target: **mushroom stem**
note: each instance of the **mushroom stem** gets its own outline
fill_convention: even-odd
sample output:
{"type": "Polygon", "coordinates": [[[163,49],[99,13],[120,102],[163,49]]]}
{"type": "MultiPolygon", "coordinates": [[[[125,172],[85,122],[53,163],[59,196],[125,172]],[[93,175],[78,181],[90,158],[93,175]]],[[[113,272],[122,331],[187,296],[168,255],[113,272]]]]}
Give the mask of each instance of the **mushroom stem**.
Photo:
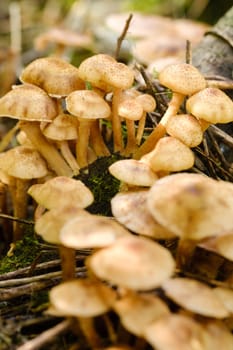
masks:
{"type": "Polygon", "coordinates": [[[4,136],[0,142],[0,152],[4,151],[8,145],[11,141],[13,136],[19,128],[19,123],[18,123],[8,131],[4,136]]]}
{"type": "Polygon", "coordinates": [[[99,120],[94,120],[91,127],[90,136],[91,143],[92,147],[94,150],[96,155],[100,157],[103,156],[109,156],[110,154],[110,153],[105,143],[101,134],[99,124],[99,120]]]}
{"type": "Polygon", "coordinates": [[[32,122],[20,121],[19,125],[21,130],[23,130],[36,149],[38,150],[47,162],[50,168],[59,176],[65,176],[72,177],[73,173],[71,169],[66,162],[62,157],[57,149],[50,143],[47,140],[42,133],[40,129],[40,122],[32,122]]]}
{"type": "Polygon", "coordinates": [[[94,321],[92,317],[78,317],[77,319],[81,330],[87,341],[92,349],[98,349],[102,348],[102,344],[103,346],[101,339],[96,331],[94,327],[94,321]]]}
{"type": "Polygon", "coordinates": [[[90,134],[91,124],[92,126],[92,121],[90,120],[85,120],[80,118],[79,122],[78,133],[78,137],[76,145],[76,153],[77,161],[80,167],[81,168],[86,167],[88,164],[88,150],[90,134]]]}
{"type": "Polygon", "coordinates": [[[194,240],[188,239],[180,238],[178,244],[176,252],[176,267],[181,270],[188,270],[194,253],[196,247],[196,243],[194,240]]]}
{"type": "Polygon", "coordinates": [[[185,96],[182,94],[174,92],[172,98],[169,103],[167,109],[165,113],[158,124],[151,133],[143,144],[136,151],[134,155],[134,159],[139,159],[145,154],[151,151],[155,146],[159,139],[163,137],[166,133],[166,126],[170,118],[178,113],[180,106],[184,100],[185,96]]]}
{"type": "Polygon", "coordinates": [[[135,151],[136,145],[135,129],[134,120],[131,120],[127,118],[125,120],[127,128],[127,143],[125,148],[123,152],[124,155],[126,156],[130,156],[135,151]]]}
{"type": "Polygon", "coordinates": [[[61,153],[63,157],[66,161],[72,170],[73,171],[73,175],[78,175],[79,173],[79,169],[80,169],[78,164],[76,160],[69,147],[69,145],[67,140],[62,140],[64,141],[57,141],[57,144],[60,149],[61,153]]]}
{"type": "Polygon", "coordinates": [[[123,144],[121,126],[121,121],[118,114],[118,106],[120,99],[122,90],[118,88],[115,88],[113,91],[112,104],[112,125],[113,133],[114,151],[117,152],[122,152],[123,148],[123,144]]]}
{"type": "MultiPolygon", "coordinates": [[[[8,214],[7,201],[7,186],[3,183],[0,180],[0,213],[3,213],[8,214]]],[[[6,244],[10,243],[9,231],[10,233],[11,231],[11,225],[10,220],[9,220],[2,218],[1,220],[1,224],[3,233],[2,233],[4,241],[6,244]]]]}
{"type": "Polygon", "coordinates": [[[63,281],[66,281],[75,278],[75,269],[76,265],[75,254],[75,249],[67,247],[60,245],[59,248],[59,253],[61,261],[62,273],[62,277],[63,281]]]}
{"type": "Polygon", "coordinates": [[[139,147],[140,144],[142,139],[145,126],[146,118],[146,112],[144,111],[142,116],[139,121],[138,126],[136,137],[136,142],[139,147]]]}

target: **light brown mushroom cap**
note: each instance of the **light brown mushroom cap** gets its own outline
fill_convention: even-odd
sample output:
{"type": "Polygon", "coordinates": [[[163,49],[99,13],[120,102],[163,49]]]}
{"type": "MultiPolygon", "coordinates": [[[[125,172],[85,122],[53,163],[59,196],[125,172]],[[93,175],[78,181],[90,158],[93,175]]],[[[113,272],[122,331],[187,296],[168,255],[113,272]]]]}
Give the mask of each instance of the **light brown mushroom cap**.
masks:
{"type": "Polygon", "coordinates": [[[210,287],[203,283],[193,279],[189,278],[181,278],[177,277],[168,280],[163,283],[162,286],[167,296],[173,300],[176,303],[181,306],[185,309],[198,314],[208,317],[212,317],[221,319],[229,316],[229,312],[226,308],[221,300],[213,291],[210,287]]]}
{"type": "Polygon", "coordinates": [[[208,336],[203,327],[193,319],[184,315],[172,314],[167,316],[166,316],[157,321],[151,323],[144,332],[144,336],[147,341],[155,348],[159,350],[206,350],[206,339],[208,336]]]}
{"type": "Polygon", "coordinates": [[[168,306],[159,298],[151,294],[143,294],[145,293],[138,294],[134,293],[130,293],[129,295],[124,296],[120,299],[116,300],[113,306],[114,311],[119,315],[121,322],[126,329],[133,334],[142,337],[145,329],[149,324],[170,313],[168,306]]]}
{"type": "Polygon", "coordinates": [[[197,119],[193,116],[188,114],[179,114],[169,119],[166,125],[166,130],[169,135],[174,137],[178,139],[190,148],[195,147],[201,143],[203,138],[203,134],[201,125],[197,119]]]}
{"type": "Polygon", "coordinates": [[[153,96],[150,95],[145,93],[146,94],[141,94],[136,97],[136,101],[140,103],[141,104],[144,111],[147,112],[151,112],[155,110],[156,106],[156,101],[153,96]]]}
{"type": "Polygon", "coordinates": [[[38,86],[44,90],[50,95],[58,97],[67,95],[73,91],[85,88],[85,83],[81,80],[78,73],[78,69],[74,66],[66,61],[60,58],[51,56],[52,57],[47,57],[39,58],[33,61],[28,65],[24,69],[21,74],[20,80],[25,83],[29,83],[38,86]]]}
{"type": "Polygon", "coordinates": [[[131,120],[138,120],[142,117],[143,113],[143,108],[141,104],[137,101],[137,99],[130,98],[126,98],[118,104],[118,113],[120,117],[125,118],[131,120]]]}
{"type": "Polygon", "coordinates": [[[214,292],[222,302],[227,310],[230,312],[231,316],[233,315],[233,290],[226,287],[217,287],[213,288],[213,290],[214,292]]]}
{"type": "Polygon", "coordinates": [[[57,207],[63,207],[72,203],[79,206],[80,208],[84,208],[88,206],[93,202],[94,198],[92,193],[80,180],[76,180],[65,176],[57,176],[47,181],[43,184],[36,184],[31,186],[28,191],[29,195],[33,197],[36,202],[41,205],[48,209],[51,209],[57,207]]]}
{"type": "Polygon", "coordinates": [[[66,140],[73,140],[77,139],[77,118],[74,117],[68,114],[62,113],[60,113],[55,117],[51,123],[45,123],[41,124],[41,128],[42,132],[46,137],[50,139],[59,141],[66,140]]]}
{"type": "Polygon", "coordinates": [[[194,154],[190,149],[190,148],[183,143],[179,140],[174,137],[170,136],[165,136],[158,141],[154,149],[150,152],[143,156],[140,161],[148,164],[154,172],[163,171],[168,171],[168,172],[185,170],[191,168],[194,164],[195,159],[194,154]]]}
{"type": "Polygon", "coordinates": [[[232,184],[224,181],[217,181],[200,174],[179,173],[167,176],[156,181],[153,186],[149,189],[147,204],[151,213],[160,224],[168,228],[177,235],[183,238],[198,240],[208,237],[231,232],[233,228],[233,223],[231,218],[233,210],[233,205],[231,193],[232,184]]]}
{"type": "Polygon", "coordinates": [[[186,104],[186,108],[188,112],[192,114],[196,117],[204,120],[210,123],[227,123],[233,121],[233,103],[231,99],[224,92],[217,88],[212,87],[208,87],[196,93],[187,100],[186,104]]]}
{"type": "Polygon", "coordinates": [[[111,200],[111,208],[113,216],[122,224],[127,228],[135,233],[143,235],[156,239],[169,239],[175,237],[173,233],[166,228],[162,226],[154,219],[146,205],[147,201],[148,190],[139,190],[137,191],[129,191],[117,193],[111,200]]]}
{"type": "Polygon", "coordinates": [[[114,291],[111,288],[100,282],[87,279],[77,279],[62,283],[52,288],[49,294],[50,301],[52,305],[61,313],[65,316],[88,317],[92,317],[100,315],[108,311],[115,299],[116,295],[114,291]]]}
{"type": "Polygon", "coordinates": [[[205,331],[208,335],[206,344],[207,344],[206,348],[204,349],[211,350],[217,350],[221,349],[228,350],[232,350],[233,342],[233,336],[230,330],[225,326],[223,322],[220,323],[218,320],[211,320],[205,323],[204,322],[203,327],[205,331]]]}
{"type": "Polygon", "coordinates": [[[134,74],[133,70],[126,65],[122,63],[117,62],[114,58],[106,54],[98,54],[90,57],[84,60],[80,65],[78,69],[79,71],[79,75],[82,80],[90,82],[94,86],[106,91],[112,91],[113,88],[128,89],[133,85],[134,78],[134,74]]]}
{"type": "Polygon", "coordinates": [[[75,91],[68,95],[66,99],[66,103],[67,109],[71,114],[79,118],[88,119],[94,119],[107,118],[111,115],[111,110],[108,104],[99,94],[92,90],[78,90],[80,91],[75,91]]]}
{"type": "Polygon", "coordinates": [[[118,239],[130,235],[129,231],[125,229],[118,223],[109,217],[105,217],[96,215],[90,215],[92,216],[80,217],[80,216],[68,221],[62,228],[60,232],[60,239],[63,245],[69,247],[77,249],[88,248],[99,248],[108,246],[114,243],[118,239]]]}
{"type": "Polygon", "coordinates": [[[71,204],[70,206],[54,208],[46,212],[36,220],[35,225],[35,229],[36,233],[42,237],[45,241],[50,243],[59,245],[62,244],[60,237],[60,232],[65,223],[72,219],[76,217],[85,216],[92,216],[88,212],[81,208],[77,206],[71,204]]]}
{"type": "Polygon", "coordinates": [[[0,99],[0,116],[6,116],[15,119],[30,121],[43,121],[50,122],[57,114],[57,108],[55,103],[47,94],[47,93],[38,87],[30,84],[25,84],[21,85],[16,86],[2,97],[0,99]]]}
{"type": "Polygon", "coordinates": [[[7,174],[14,177],[22,179],[31,179],[43,177],[47,175],[48,169],[45,161],[38,152],[34,149],[30,147],[22,146],[17,146],[12,148],[1,154],[0,159],[0,169],[4,171],[7,174]]]}
{"type": "Polygon", "coordinates": [[[170,89],[174,92],[180,93],[184,95],[191,95],[205,88],[206,87],[206,83],[205,79],[201,73],[193,65],[185,63],[179,63],[175,64],[172,64],[165,67],[159,74],[159,80],[161,84],[170,89]]]}
{"type": "Polygon", "coordinates": [[[113,163],[109,168],[109,172],[115,177],[121,181],[131,185],[138,186],[152,186],[155,181],[156,181],[158,177],[157,176],[151,169],[149,165],[137,160],[131,159],[123,159],[125,160],[120,160],[113,163]]]}
{"type": "Polygon", "coordinates": [[[217,237],[216,236],[215,245],[216,251],[222,256],[231,261],[233,261],[233,234],[224,234],[226,235],[221,235],[217,237]]]}
{"type": "Polygon", "coordinates": [[[134,290],[148,290],[158,286],[172,275],[174,271],[175,265],[174,261],[169,251],[157,243],[146,238],[130,236],[130,237],[121,238],[116,241],[116,243],[95,253],[90,257],[89,266],[95,275],[114,284],[134,290]]]}

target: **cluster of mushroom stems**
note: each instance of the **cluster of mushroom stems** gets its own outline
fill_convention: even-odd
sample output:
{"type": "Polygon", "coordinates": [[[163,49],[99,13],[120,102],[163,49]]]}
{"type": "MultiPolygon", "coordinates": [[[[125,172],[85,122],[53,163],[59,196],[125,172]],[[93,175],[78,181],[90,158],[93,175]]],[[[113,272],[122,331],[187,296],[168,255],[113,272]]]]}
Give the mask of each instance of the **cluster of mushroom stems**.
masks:
{"type": "MultiPolygon", "coordinates": [[[[20,77],[21,82],[0,99],[0,115],[20,120],[0,143],[0,164],[1,194],[7,186],[10,192],[15,216],[19,218],[27,218],[28,196],[32,198],[36,206],[34,214],[36,232],[47,242],[58,247],[61,260],[63,282],[51,289],[48,313],[57,316],[71,318],[78,322],[78,328],[92,349],[104,348],[104,340],[95,327],[95,317],[102,317],[110,340],[109,349],[131,349],[123,341],[112,324],[111,313],[115,314],[126,331],[142,341],[139,346],[135,340],[134,349],[145,349],[147,343],[159,350],[193,349],[210,350],[217,349],[219,344],[226,350],[232,350],[233,336],[224,321],[232,316],[232,289],[213,287],[191,278],[179,277],[176,271],[188,265],[196,245],[203,244],[229,260],[233,261],[233,226],[231,218],[233,211],[233,186],[230,182],[213,180],[204,175],[185,172],[193,166],[195,159],[192,148],[202,143],[204,130],[212,123],[227,123],[233,120],[233,101],[219,89],[206,86],[206,81],[200,72],[190,64],[173,64],[163,69],[159,75],[159,82],[173,93],[165,113],[145,141],[144,129],[146,122],[146,115],[156,109],[156,99],[150,95],[140,93],[133,87],[135,76],[133,69],[105,54],[97,54],[86,59],[77,68],[59,58],[52,57],[40,58],[29,64],[23,71],[20,77]],[[127,159],[117,161],[109,167],[109,172],[122,182],[121,190],[110,200],[113,218],[90,214],[87,209],[94,201],[94,195],[81,181],[71,178],[97,158],[110,155],[112,151],[104,130],[105,126],[111,131],[113,152],[118,152],[127,159]],[[76,274],[76,250],[90,248],[91,252],[85,261],[86,277],[78,278],[76,274]],[[158,241],[178,239],[176,257],[158,241]],[[17,131],[17,145],[5,151],[6,144],[17,131]],[[123,122],[127,131],[127,140],[122,137],[123,122]],[[179,113],[182,103],[187,113],[179,113]],[[175,312],[170,305],[176,304],[175,312]]],[[[14,243],[23,236],[22,228],[16,223],[13,233],[14,243]]],[[[1,195],[0,210],[6,209],[1,195]]]]}

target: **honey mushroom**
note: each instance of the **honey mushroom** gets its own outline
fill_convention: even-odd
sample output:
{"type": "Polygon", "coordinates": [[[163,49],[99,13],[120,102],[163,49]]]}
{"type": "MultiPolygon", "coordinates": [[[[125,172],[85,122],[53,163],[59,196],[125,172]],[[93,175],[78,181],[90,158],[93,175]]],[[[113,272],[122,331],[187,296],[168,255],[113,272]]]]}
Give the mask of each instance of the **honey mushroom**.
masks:
{"type": "Polygon", "coordinates": [[[178,113],[180,107],[184,100],[185,96],[193,95],[195,93],[205,88],[206,86],[206,82],[204,78],[200,72],[193,65],[185,63],[178,63],[169,65],[162,70],[159,74],[159,82],[164,86],[168,88],[172,91],[172,97],[168,105],[167,109],[165,113],[158,124],[147,138],[145,142],[141,145],[134,155],[135,158],[141,158],[145,154],[151,151],[155,146],[158,140],[164,136],[166,132],[166,126],[170,118],[174,116],[178,113]]]}

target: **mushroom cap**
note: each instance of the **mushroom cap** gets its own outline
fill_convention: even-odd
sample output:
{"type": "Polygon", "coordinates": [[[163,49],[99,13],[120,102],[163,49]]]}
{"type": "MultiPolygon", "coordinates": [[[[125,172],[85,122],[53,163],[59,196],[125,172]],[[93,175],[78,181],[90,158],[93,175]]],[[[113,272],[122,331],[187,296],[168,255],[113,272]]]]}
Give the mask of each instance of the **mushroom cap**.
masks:
{"type": "Polygon", "coordinates": [[[89,258],[89,266],[95,275],[114,284],[134,290],[148,290],[159,286],[162,282],[170,277],[174,273],[175,264],[171,254],[168,250],[157,243],[146,238],[131,236],[128,237],[120,238],[112,245],[96,252],[89,258]]]}
{"type": "Polygon", "coordinates": [[[25,83],[29,83],[37,86],[43,89],[50,95],[58,97],[67,95],[73,91],[85,88],[85,83],[81,80],[78,73],[78,69],[74,66],[66,61],[60,58],[51,56],[52,57],[45,57],[39,58],[33,61],[23,69],[22,74],[21,72],[20,80],[25,83]]]}
{"type": "Polygon", "coordinates": [[[127,89],[131,87],[134,81],[134,71],[126,65],[122,63],[117,62],[114,58],[109,55],[105,54],[98,54],[90,57],[82,61],[78,69],[80,78],[91,83],[94,86],[106,91],[112,91],[114,88],[127,89]]]}
{"type": "Polygon", "coordinates": [[[82,181],[73,179],[65,176],[58,176],[49,180],[42,184],[36,184],[31,186],[28,191],[29,195],[39,204],[43,206],[47,209],[51,209],[57,207],[63,207],[72,203],[79,206],[80,208],[84,208],[88,206],[93,202],[94,198],[92,192],[86,187],[82,181]]]}
{"type": "Polygon", "coordinates": [[[164,227],[159,224],[154,218],[147,207],[147,198],[148,190],[140,190],[136,191],[118,192],[111,200],[111,208],[113,216],[122,224],[127,228],[135,233],[143,235],[148,236],[155,239],[169,239],[174,237],[174,234],[164,227]]]}
{"type": "Polygon", "coordinates": [[[86,119],[94,119],[107,118],[111,115],[111,110],[108,104],[99,94],[92,90],[78,90],[80,91],[75,91],[69,94],[66,99],[66,103],[67,109],[72,115],[76,116],[81,119],[81,118],[86,119]]]}
{"type": "Polygon", "coordinates": [[[129,295],[124,296],[120,299],[116,300],[113,306],[114,311],[119,315],[121,322],[125,328],[133,334],[142,337],[145,329],[149,324],[170,313],[168,306],[159,298],[151,294],[141,293],[140,294],[134,293],[129,293],[129,295]]]}
{"type": "Polygon", "coordinates": [[[125,229],[118,223],[112,219],[108,217],[101,216],[95,215],[81,217],[80,216],[68,221],[62,228],[60,234],[60,239],[63,245],[69,247],[77,249],[88,248],[99,248],[108,246],[114,243],[118,239],[122,237],[130,235],[129,231],[125,229]]]}
{"type": "Polygon", "coordinates": [[[55,117],[51,123],[41,124],[41,128],[42,132],[47,138],[58,141],[67,140],[77,139],[77,118],[65,113],[60,113],[55,117]]]}
{"type": "Polygon", "coordinates": [[[194,154],[189,147],[182,142],[176,138],[171,136],[163,136],[157,143],[154,149],[150,152],[144,155],[140,160],[142,162],[148,163],[150,167],[154,172],[161,171],[168,171],[168,172],[185,170],[191,168],[194,164],[195,159],[194,154]]]}
{"type": "Polygon", "coordinates": [[[42,237],[45,241],[54,244],[62,244],[60,237],[60,232],[65,223],[74,218],[79,217],[86,217],[92,216],[88,212],[77,206],[70,206],[54,208],[46,212],[37,219],[35,225],[35,229],[36,233],[42,237]]]}
{"type": "Polygon", "coordinates": [[[205,79],[198,69],[193,66],[193,65],[185,63],[178,63],[176,64],[172,64],[167,66],[160,71],[158,78],[161,84],[170,89],[174,92],[180,93],[184,95],[191,95],[205,88],[206,87],[206,83],[205,79]]]}
{"type": "Polygon", "coordinates": [[[222,302],[227,310],[230,312],[231,316],[233,315],[233,290],[225,287],[217,287],[213,288],[213,290],[214,292],[222,302]]]}
{"type": "Polygon", "coordinates": [[[142,106],[142,107],[145,112],[151,112],[155,110],[156,106],[156,101],[154,97],[149,94],[143,93],[145,94],[141,94],[136,97],[136,101],[140,103],[142,106]]]}
{"type": "Polygon", "coordinates": [[[5,173],[11,176],[22,179],[31,179],[43,177],[47,175],[48,171],[47,165],[45,161],[38,152],[34,149],[30,147],[22,146],[17,146],[10,149],[5,152],[0,154],[0,168],[5,173]]]}
{"type": "Polygon", "coordinates": [[[222,256],[231,261],[233,261],[233,234],[231,233],[222,235],[216,237],[215,244],[216,251],[222,256]]]}
{"type": "Polygon", "coordinates": [[[220,323],[218,320],[211,320],[207,322],[206,321],[203,325],[204,330],[206,331],[208,335],[207,342],[207,349],[210,350],[218,350],[222,348],[222,349],[227,350],[232,350],[233,342],[233,336],[230,330],[225,326],[223,322],[220,323]]]}
{"type": "Polygon", "coordinates": [[[164,282],[162,286],[167,296],[171,299],[176,303],[181,306],[185,309],[198,314],[208,317],[212,317],[221,319],[229,316],[229,312],[221,300],[214,291],[210,287],[203,283],[193,279],[189,278],[172,278],[164,282]]]}
{"type": "Polygon", "coordinates": [[[179,173],[166,176],[156,181],[153,186],[149,189],[147,204],[151,213],[159,223],[167,228],[182,238],[186,238],[195,240],[199,240],[204,238],[221,234],[231,232],[233,228],[232,216],[233,208],[232,194],[233,184],[223,181],[217,181],[200,174],[179,173]]]}
{"type": "Polygon", "coordinates": [[[142,117],[143,113],[143,108],[141,104],[134,98],[124,98],[123,100],[119,102],[118,107],[118,112],[119,116],[130,120],[138,120],[142,117]]]}
{"type": "Polygon", "coordinates": [[[204,120],[210,123],[227,123],[233,121],[233,102],[224,92],[217,88],[212,87],[208,87],[196,93],[192,96],[186,101],[186,108],[188,112],[192,114],[196,117],[204,120]]]}
{"type": "Polygon", "coordinates": [[[43,121],[50,122],[57,114],[57,108],[55,103],[47,94],[47,93],[38,87],[31,84],[24,84],[16,86],[2,97],[0,99],[0,116],[6,116],[15,119],[30,121],[43,121]]]}
{"type": "Polygon", "coordinates": [[[184,315],[175,314],[171,314],[164,317],[157,321],[151,323],[146,329],[144,333],[145,339],[155,348],[159,350],[194,350],[198,349],[202,350],[206,350],[206,339],[208,336],[201,324],[197,323],[196,321],[189,317],[184,315]]]}
{"type": "Polygon", "coordinates": [[[108,311],[111,306],[115,300],[116,294],[111,288],[100,282],[87,279],[77,279],[64,282],[52,288],[49,294],[50,301],[52,305],[61,313],[65,316],[88,317],[92,317],[100,315],[108,311]]]}
{"type": "Polygon", "coordinates": [[[149,165],[137,160],[131,159],[124,159],[115,162],[110,166],[109,167],[109,172],[115,177],[121,181],[131,185],[138,186],[152,186],[157,179],[157,175],[153,172],[149,165]]]}
{"type": "Polygon", "coordinates": [[[201,143],[203,138],[203,133],[201,125],[197,119],[193,116],[189,114],[179,114],[169,119],[166,125],[166,130],[169,135],[174,137],[178,139],[190,148],[195,147],[201,143]]]}

